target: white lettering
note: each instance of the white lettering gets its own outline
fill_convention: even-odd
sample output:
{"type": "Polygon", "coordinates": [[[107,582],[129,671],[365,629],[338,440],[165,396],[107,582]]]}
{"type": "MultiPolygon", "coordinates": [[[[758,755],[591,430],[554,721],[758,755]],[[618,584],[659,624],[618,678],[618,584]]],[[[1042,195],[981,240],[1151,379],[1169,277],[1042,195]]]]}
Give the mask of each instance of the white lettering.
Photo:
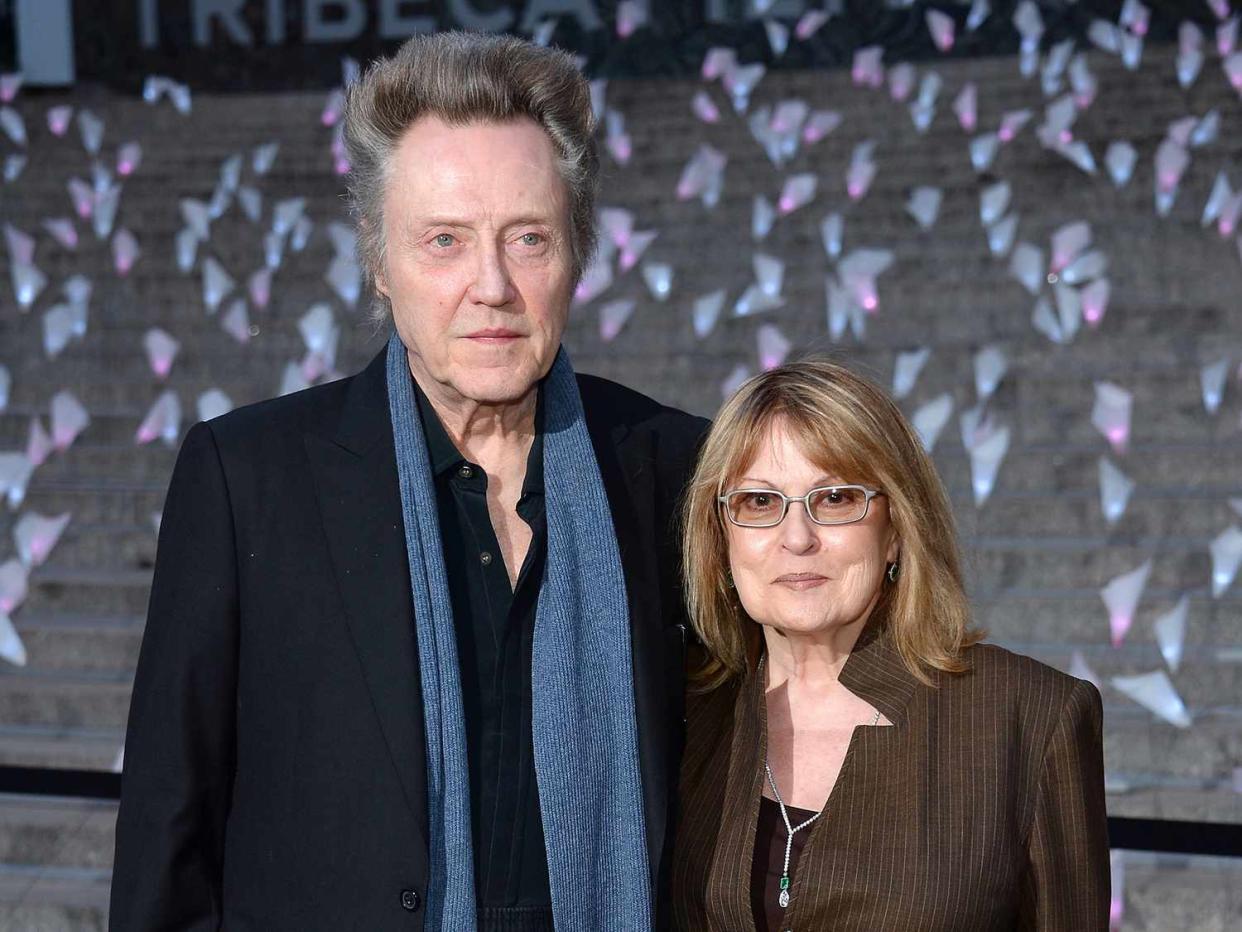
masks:
{"type": "MultiPolygon", "coordinates": [[[[760,14],[756,10],[757,4],[750,0],[740,3],[730,0],[706,0],[704,7],[705,21],[712,23],[742,23],[760,18],[760,14]]],[[[809,6],[804,0],[777,0],[762,14],[763,18],[797,19],[809,6]]]]}
{"type": "Polygon", "coordinates": [[[603,24],[592,0],[530,0],[526,7],[520,30],[527,33],[533,32],[539,23],[545,19],[566,14],[571,15],[577,19],[581,28],[586,31],[602,28],[603,24]]]}
{"type": "Polygon", "coordinates": [[[304,0],[304,36],[307,42],[341,42],[355,39],[362,33],[366,23],[366,10],[361,0],[304,0]],[[336,21],[329,21],[324,14],[333,7],[344,15],[336,21]]]}
{"type": "Polygon", "coordinates": [[[143,47],[148,48],[158,47],[159,42],[159,33],[157,0],[139,0],[140,40],[143,47]]]}
{"type": "Polygon", "coordinates": [[[212,43],[212,20],[217,19],[234,43],[249,46],[253,46],[253,34],[240,14],[246,0],[195,0],[193,7],[193,28],[195,44],[206,47],[212,43]]]}
{"type": "Polygon", "coordinates": [[[379,19],[379,32],[381,37],[387,39],[396,39],[405,38],[417,33],[433,32],[437,28],[434,16],[403,15],[401,7],[411,5],[410,0],[380,0],[379,19]]]}
{"type": "Polygon", "coordinates": [[[470,0],[450,0],[449,4],[451,13],[455,21],[466,29],[488,32],[500,32],[510,28],[514,19],[512,10],[503,6],[487,14],[475,9],[470,0]]]}
{"type": "Polygon", "coordinates": [[[266,39],[268,44],[275,45],[281,44],[285,41],[286,35],[285,8],[285,0],[266,0],[266,39]]]}

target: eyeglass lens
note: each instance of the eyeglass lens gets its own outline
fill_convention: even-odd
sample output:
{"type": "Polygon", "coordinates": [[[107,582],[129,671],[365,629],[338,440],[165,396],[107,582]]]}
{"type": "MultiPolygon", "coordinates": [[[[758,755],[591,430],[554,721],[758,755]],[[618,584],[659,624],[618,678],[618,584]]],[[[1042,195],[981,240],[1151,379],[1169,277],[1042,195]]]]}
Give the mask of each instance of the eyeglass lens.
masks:
{"type": "MultiPolygon", "coordinates": [[[[867,510],[867,498],[864,490],[852,487],[830,487],[812,490],[809,494],[809,509],[812,520],[825,524],[847,523],[861,519],[867,510]]],[[[780,522],[784,511],[784,503],[779,492],[765,490],[744,490],[731,493],[727,496],[727,507],[731,519],[739,524],[759,527],[775,525],[780,522]]]]}

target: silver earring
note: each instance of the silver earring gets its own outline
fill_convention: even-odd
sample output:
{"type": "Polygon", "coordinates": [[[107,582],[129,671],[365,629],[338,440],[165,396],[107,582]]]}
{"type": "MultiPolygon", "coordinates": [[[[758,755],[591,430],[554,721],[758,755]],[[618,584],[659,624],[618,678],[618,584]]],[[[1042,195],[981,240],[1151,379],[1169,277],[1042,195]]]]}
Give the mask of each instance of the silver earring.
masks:
{"type": "Polygon", "coordinates": [[[899,572],[899,563],[895,562],[889,564],[886,574],[890,583],[895,583],[899,572]]]}

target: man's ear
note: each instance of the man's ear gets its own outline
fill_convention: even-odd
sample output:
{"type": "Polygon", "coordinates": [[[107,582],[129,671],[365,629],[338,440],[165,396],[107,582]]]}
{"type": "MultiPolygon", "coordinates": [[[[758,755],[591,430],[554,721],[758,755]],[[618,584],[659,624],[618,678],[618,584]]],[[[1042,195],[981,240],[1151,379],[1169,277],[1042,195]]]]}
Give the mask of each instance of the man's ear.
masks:
{"type": "MultiPolygon", "coordinates": [[[[376,292],[391,301],[382,255],[377,257],[372,261],[370,270],[376,292]]],[[[366,217],[360,217],[358,223],[359,228],[358,233],[359,237],[368,237],[372,229],[372,221],[366,217]]]]}

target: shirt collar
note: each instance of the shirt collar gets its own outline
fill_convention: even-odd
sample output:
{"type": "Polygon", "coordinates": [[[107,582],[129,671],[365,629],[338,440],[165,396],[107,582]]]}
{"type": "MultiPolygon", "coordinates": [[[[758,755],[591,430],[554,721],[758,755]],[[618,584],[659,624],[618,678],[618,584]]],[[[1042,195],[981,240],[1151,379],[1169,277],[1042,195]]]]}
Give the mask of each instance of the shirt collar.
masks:
{"type": "MultiPolygon", "coordinates": [[[[432,473],[438,478],[457,469],[468,462],[452,441],[434,408],[415,379],[411,376],[421,423],[426,441],[432,473]]],[[[545,392],[542,380],[537,387],[535,419],[535,436],[529,451],[521,498],[544,494],[543,467],[544,414],[545,392]]]]}

